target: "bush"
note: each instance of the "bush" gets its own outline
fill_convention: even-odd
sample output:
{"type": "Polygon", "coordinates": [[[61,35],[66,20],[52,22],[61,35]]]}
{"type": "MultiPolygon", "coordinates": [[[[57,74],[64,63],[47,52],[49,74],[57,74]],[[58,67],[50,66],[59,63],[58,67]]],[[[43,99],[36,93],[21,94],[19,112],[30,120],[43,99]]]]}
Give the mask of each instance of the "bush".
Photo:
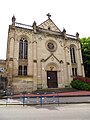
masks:
{"type": "Polygon", "coordinates": [[[88,90],[89,92],[90,88],[90,84],[89,84],[85,82],[80,80],[75,80],[75,78],[72,82],[71,80],[71,86],[76,89],[81,90],[88,90]]]}
{"type": "Polygon", "coordinates": [[[90,78],[86,77],[78,76],[74,76],[73,80],[78,80],[88,83],[90,83],[90,78]]]}

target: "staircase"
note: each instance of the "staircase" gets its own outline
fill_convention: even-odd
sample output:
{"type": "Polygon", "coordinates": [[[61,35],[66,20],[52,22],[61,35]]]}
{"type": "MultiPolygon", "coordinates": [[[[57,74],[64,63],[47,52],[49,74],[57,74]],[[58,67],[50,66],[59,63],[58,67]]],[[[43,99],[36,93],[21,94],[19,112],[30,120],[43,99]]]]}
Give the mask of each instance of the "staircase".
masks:
{"type": "Polygon", "coordinates": [[[71,92],[78,91],[76,89],[72,88],[48,88],[46,89],[40,89],[32,92],[32,93],[37,94],[48,94],[55,93],[59,93],[62,92],[60,93],[65,92],[71,92]]]}

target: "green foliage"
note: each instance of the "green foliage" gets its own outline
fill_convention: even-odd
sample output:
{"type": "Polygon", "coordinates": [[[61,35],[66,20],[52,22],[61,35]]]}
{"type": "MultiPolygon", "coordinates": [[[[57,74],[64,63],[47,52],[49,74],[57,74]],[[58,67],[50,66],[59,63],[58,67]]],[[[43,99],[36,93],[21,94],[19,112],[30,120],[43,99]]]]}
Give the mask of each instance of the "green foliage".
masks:
{"type": "Polygon", "coordinates": [[[90,37],[86,38],[81,38],[81,42],[82,54],[84,65],[85,71],[85,75],[88,77],[90,77],[90,72],[89,74],[90,68],[90,37]]]}
{"type": "Polygon", "coordinates": [[[90,84],[87,83],[79,80],[74,80],[72,81],[71,82],[71,86],[76,89],[81,90],[85,90],[89,91],[90,89],[90,84]]]}

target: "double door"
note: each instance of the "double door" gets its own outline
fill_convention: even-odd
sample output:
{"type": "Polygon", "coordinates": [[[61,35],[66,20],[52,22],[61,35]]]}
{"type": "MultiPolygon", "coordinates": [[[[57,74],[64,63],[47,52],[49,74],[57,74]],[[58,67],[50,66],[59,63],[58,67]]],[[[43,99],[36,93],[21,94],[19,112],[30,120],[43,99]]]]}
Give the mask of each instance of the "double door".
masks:
{"type": "Polygon", "coordinates": [[[47,84],[48,88],[57,88],[58,87],[57,78],[57,71],[47,71],[47,84]]]}

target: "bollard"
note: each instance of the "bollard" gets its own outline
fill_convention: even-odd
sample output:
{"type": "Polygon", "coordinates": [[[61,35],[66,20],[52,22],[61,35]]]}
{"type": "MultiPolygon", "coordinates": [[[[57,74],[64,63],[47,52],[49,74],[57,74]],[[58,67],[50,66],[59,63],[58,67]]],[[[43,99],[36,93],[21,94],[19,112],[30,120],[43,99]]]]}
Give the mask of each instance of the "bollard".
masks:
{"type": "Polygon", "coordinates": [[[8,98],[7,96],[6,99],[6,105],[7,107],[8,98]]]}
{"type": "Polygon", "coordinates": [[[24,108],[25,99],[24,95],[22,98],[23,100],[23,106],[24,108]]]}
{"type": "Polygon", "coordinates": [[[42,107],[42,96],[40,96],[40,104],[42,107]]]}
{"type": "Polygon", "coordinates": [[[59,105],[59,95],[58,97],[58,107],[59,105]]]}

